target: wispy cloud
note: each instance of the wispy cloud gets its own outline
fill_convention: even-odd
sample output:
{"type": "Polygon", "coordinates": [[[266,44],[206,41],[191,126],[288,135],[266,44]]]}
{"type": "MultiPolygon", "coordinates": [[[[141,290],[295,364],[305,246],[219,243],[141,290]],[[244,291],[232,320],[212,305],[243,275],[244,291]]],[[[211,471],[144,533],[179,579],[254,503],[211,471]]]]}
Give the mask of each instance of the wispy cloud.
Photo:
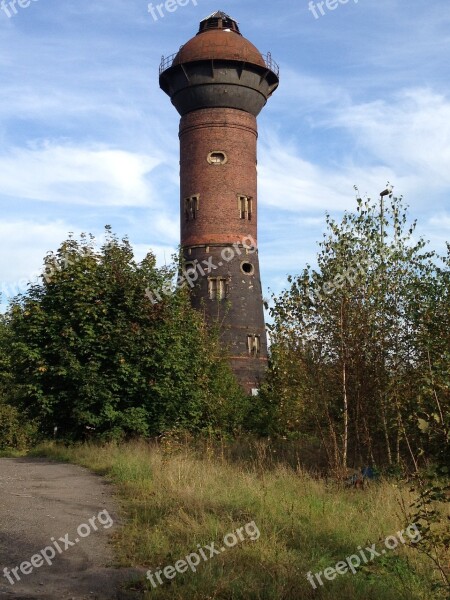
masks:
{"type": "Polygon", "coordinates": [[[0,255],[3,259],[0,264],[0,292],[1,296],[0,302],[3,307],[8,299],[18,294],[26,291],[28,282],[36,280],[42,269],[43,259],[49,250],[57,248],[62,240],[67,237],[67,232],[73,229],[70,224],[63,221],[56,221],[38,222],[24,219],[10,220],[3,219],[0,223],[0,255]]]}
{"type": "Polygon", "coordinates": [[[363,182],[367,189],[374,192],[389,179],[396,181],[396,175],[390,168],[376,165],[366,169],[353,165],[348,156],[336,159],[336,164],[328,167],[315,164],[302,158],[300,149],[293,145],[283,143],[278,136],[271,136],[269,141],[261,153],[261,160],[259,169],[260,185],[260,204],[276,207],[285,212],[312,211],[333,211],[349,209],[354,203],[353,185],[363,182]]]}
{"type": "MultiPolygon", "coordinates": [[[[106,222],[121,234],[127,232],[139,256],[154,247],[160,262],[166,261],[177,245],[179,222],[178,115],[158,86],[158,67],[161,54],[170,54],[197,32],[198,20],[216,8],[207,0],[167,15],[155,23],[148,13],[146,0],[64,0],[45,0],[9,19],[0,19],[0,202],[3,220],[0,225],[0,281],[15,281],[37,270],[47,249],[57,248],[69,231],[101,233],[106,222]]],[[[354,206],[354,184],[370,196],[376,195],[389,179],[406,198],[413,217],[419,216],[420,231],[441,249],[448,236],[448,196],[450,188],[450,89],[445,58],[449,42],[450,11],[442,0],[409,3],[406,10],[404,0],[367,0],[348,4],[316,21],[309,12],[307,3],[228,0],[222,8],[239,20],[243,33],[263,51],[271,50],[281,69],[281,86],[260,116],[259,176],[260,238],[264,287],[280,288],[287,272],[299,272],[306,262],[312,262],[324,227],[325,210],[337,215],[354,206]]]]}
{"type": "Polygon", "coordinates": [[[336,111],[332,118],[326,121],[328,126],[341,127],[350,132],[358,145],[369,153],[372,159],[393,166],[401,173],[413,176],[416,182],[420,176],[422,186],[428,189],[432,187],[450,187],[450,99],[429,89],[420,89],[404,90],[397,93],[388,100],[380,99],[373,101],[354,105],[344,111],[336,111]]]}
{"type": "Polygon", "coordinates": [[[162,161],[161,157],[140,155],[118,150],[60,145],[54,145],[47,142],[41,145],[24,148],[10,148],[8,153],[0,157],[2,168],[0,175],[0,189],[3,196],[26,199],[73,204],[83,204],[133,206],[152,205],[155,195],[149,175],[162,161]]]}

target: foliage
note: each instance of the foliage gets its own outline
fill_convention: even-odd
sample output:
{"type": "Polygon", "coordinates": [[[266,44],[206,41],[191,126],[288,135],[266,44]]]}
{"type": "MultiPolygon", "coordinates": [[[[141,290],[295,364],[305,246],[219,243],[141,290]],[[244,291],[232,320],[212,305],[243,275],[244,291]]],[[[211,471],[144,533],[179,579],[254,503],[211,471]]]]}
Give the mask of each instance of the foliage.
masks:
{"type": "Polygon", "coordinates": [[[170,289],[177,265],[157,269],[154,255],[150,253],[138,264],[127,239],[118,240],[107,227],[105,244],[95,251],[92,237],[84,235],[78,240],[71,237],[62,244],[56,253],[47,255],[40,283],[30,286],[28,292],[14,300],[6,317],[6,323],[10,338],[10,370],[14,385],[14,402],[29,419],[38,420],[42,434],[52,435],[56,427],[60,437],[78,439],[96,435],[110,438],[134,435],[154,435],[177,426],[193,430],[219,426],[225,430],[240,426],[231,404],[245,408],[245,399],[226,364],[215,334],[207,329],[200,315],[192,309],[186,292],[181,290],[165,294],[161,302],[153,304],[146,296],[146,290],[170,289]]]}
{"type": "Polygon", "coordinates": [[[327,231],[320,245],[317,270],[307,266],[300,275],[289,277],[290,288],[274,299],[271,333],[273,342],[270,375],[260,401],[266,408],[268,430],[275,434],[314,433],[327,449],[330,464],[337,469],[368,464],[393,467],[405,463],[417,468],[419,460],[433,457],[448,448],[448,417],[443,416],[449,401],[449,306],[448,279],[448,269],[438,269],[436,256],[426,248],[426,241],[415,238],[415,223],[409,224],[407,212],[402,199],[391,197],[381,203],[357,197],[356,212],[346,212],[340,224],[327,215],[327,231]],[[438,426],[428,428],[431,418],[438,426]]]}
{"type": "Polygon", "coordinates": [[[347,467],[376,466],[389,473],[412,470],[414,500],[411,506],[402,505],[406,523],[418,523],[422,538],[414,547],[430,559],[441,579],[434,592],[439,593],[449,586],[447,565],[450,542],[446,521],[448,517],[450,437],[450,245],[447,257],[440,258],[427,249],[425,240],[415,238],[415,223],[408,224],[407,211],[401,199],[392,197],[379,203],[357,197],[356,213],[345,213],[340,224],[327,215],[327,231],[320,245],[317,271],[307,266],[299,276],[289,278],[290,288],[274,299],[271,366],[267,383],[259,400],[261,404],[259,428],[265,432],[285,436],[316,435],[327,453],[329,466],[340,473],[347,474],[347,467]]]}
{"type": "Polygon", "coordinates": [[[405,516],[407,521],[417,523],[420,530],[421,536],[419,543],[415,545],[416,549],[431,559],[434,568],[440,577],[436,584],[436,590],[450,591],[450,582],[448,566],[450,555],[450,533],[448,525],[449,516],[448,511],[448,505],[450,501],[450,488],[447,467],[432,468],[424,472],[416,473],[413,478],[412,491],[418,495],[410,507],[403,506],[405,516]]]}
{"type": "Polygon", "coordinates": [[[4,318],[0,314],[0,451],[21,450],[25,449],[33,439],[35,433],[33,425],[24,420],[17,408],[10,405],[6,400],[10,397],[13,386],[10,369],[9,350],[9,341],[8,330],[6,326],[4,318]]]}
{"type": "Polygon", "coordinates": [[[34,425],[23,418],[18,409],[8,404],[4,403],[0,400],[0,451],[13,450],[26,450],[30,445],[36,441],[36,429],[34,425]]]}

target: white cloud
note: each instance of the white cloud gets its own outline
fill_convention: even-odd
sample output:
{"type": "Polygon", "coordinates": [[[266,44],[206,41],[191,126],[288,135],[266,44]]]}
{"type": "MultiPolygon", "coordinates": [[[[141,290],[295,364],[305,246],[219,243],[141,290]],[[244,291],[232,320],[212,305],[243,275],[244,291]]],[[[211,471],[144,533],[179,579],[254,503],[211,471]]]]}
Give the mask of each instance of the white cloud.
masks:
{"type": "Polygon", "coordinates": [[[358,146],[367,150],[371,156],[382,164],[388,164],[394,169],[415,178],[423,188],[435,188],[450,187],[450,99],[429,89],[400,90],[392,99],[355,104],[347,109],[336,111],[328,121],[329,125],[346,128],[352,134],[358,146]]]}
{"type": "Polygon", "coordinates": [[[429,220],[429,224],[434,227],[446,230],[450,233],[450,216],[449,214],[441,213],[430,218],[429,220]]]}
{"type": "Polygon", "coordinates": [[[26,291],[28,282],[36,279],[42,269],[43,259],[47,252],[56,249],[67,236],[67,232],[74,229],[62,221],[56,221],[48,223],[38,223],[34,221],[20,220],[7,221],[3,220],[0,224],[0,271],[1,275],[0,284],[1,300],[4,304],[5,299],[26,291]]]}
{"type": "Polygon", "coordinates": [[[330,211],[347,209],[353,207],[355,195],[352,186],[361,182],[372,192],[378,193],[387,180],[396,181],[400,179],[391,169],[380,166],[374,166],[366,169],[352,165],[348,160],[343,158],[338,168],[328,168],[316,165],[302,158],[299,150],[295,146],[284,143],[274,135],[269,142],[261,151],[261,159],[258,170],[260,190],[259,201],[264,205],[274,206],[282,210],[295,212],[302,211],[330,211]]]}
{"type": "Polygon", "coordinates": [[[127,206],[137,206],[150,205],[154,198],[153,188],[147,177],[162,161],[161,156],[150,156],[113,149],[56,145],[47,142],[40,146],[35,145],[24,148],[14,147],[1,156],[0,189],[3,196],[33,200],[79,204],[127,206]]]}
{"type": "Polygon", "coordinates": [[[395,184],[396,193],[405,195],[408,202],[417,206],[428,201],[430,193],[446,193],[450,187],[450,99],[429,89],[404,90],[394,95],[393,99],[361,103],[349,102],[345,94],[330,90],[330,98],[336,99],[336,103],[327,105],[319,100],[328,97],[322,85],[313,85],[312,97],[316,96],[319,102],[318,109],[310,119],[310,123],[319,139],[337,134],[338,128],[347,135],[341,142],[342,154],[335,156],[325,155],[320,163],[316,158],[307,161],[298,141],[284,137],[278,132],[265,135],[260,153],[259,174],[261,203],[289,212],[327,210],[332,211],[348,209],[354,206],[353,186],[358,184],[361,193],[376,196],[388,180],[395,184]]]}

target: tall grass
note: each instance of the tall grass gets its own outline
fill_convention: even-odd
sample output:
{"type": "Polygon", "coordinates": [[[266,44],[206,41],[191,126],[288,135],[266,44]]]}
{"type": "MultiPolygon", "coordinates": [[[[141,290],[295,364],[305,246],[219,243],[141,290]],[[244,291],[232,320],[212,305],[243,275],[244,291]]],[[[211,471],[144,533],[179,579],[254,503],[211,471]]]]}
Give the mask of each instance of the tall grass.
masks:
{"type": "Polygon", "coordinates": [[[87,444],[68,448],[51,444],[39,447],[38,453],[57,459],[75,462],[107,476],[116,486],[123,503],[125,525],[116,533],[115,544],[118,565],[157,569],[172,565],[201,546],[214,542],[220,547],[223,536],[254,520],[261,534],[257,541],[246,540],[201,564],[196,573],[186,572],[154,589],[144,580],[135,587],[147,590],[143,597],[156,599],[291,600],[323,599],[328,600],[428,600],[433,599],[431,570],[422,557],[404,545],[375,559],[357,573],[341,575],[314,590],[306,579],[306,573],[322,571],[356,552],[359,546],[381,545],[385,537],[406,528],[399,507],[399,488],[388,482],[375,483],[366,491],[341,489],[336,482],[311,477],[306,472],[281,465],[270,459],[262,446],[254,451],[252,460],[229,460],[224,449],[218,453],[208,445],[195,451],[188,446],[171,440],[160,445],[141,443],[99,446],[87,444]]]}

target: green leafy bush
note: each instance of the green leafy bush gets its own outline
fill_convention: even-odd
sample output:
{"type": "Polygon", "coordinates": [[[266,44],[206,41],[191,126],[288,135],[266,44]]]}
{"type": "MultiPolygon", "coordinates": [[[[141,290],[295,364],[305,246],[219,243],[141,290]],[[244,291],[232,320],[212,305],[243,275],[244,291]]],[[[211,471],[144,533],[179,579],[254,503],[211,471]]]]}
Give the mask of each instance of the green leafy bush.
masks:
{"type": "Polygon", "coordinates": [[[11,450],[24,450],[28,448],[31,443],[35,440],[36,434],[36,429],[32,424],[22,417],[16,408],[7,404],[3,404],[0,400],[0,451],[11,450]]]}
{"type": "Polygon", "coordinates": [[[107,227],[106,241],[100,250],[95,250],[92,238],[84,235],[78,240],[69,237],[56,252],[46,257],[44,274],[40,283],[30,286],[27,293],[15,299],[5,317],[9,338],[9,372],[14,384],[14,402],[28,419],[38,421],[41,432],[49,437],[57,427],[58,437],[73,439],[96,437],[117,439],[142,435],[155,435],[173,428],[184,428],[194,431],[219,428],[224,431],[238,427],[244,419],[246,399],[235,380],[226,361],[216,333],[206,326],[201,315],[191,308],[187,291],[179,289],[163,296],[159,303],[152,303],[146,295],[146,290],[168,289],[172,284],[178,265],[157,269],[154,255],[150,253],[138,264],[127,239],[118,240],[107,227]]]}

